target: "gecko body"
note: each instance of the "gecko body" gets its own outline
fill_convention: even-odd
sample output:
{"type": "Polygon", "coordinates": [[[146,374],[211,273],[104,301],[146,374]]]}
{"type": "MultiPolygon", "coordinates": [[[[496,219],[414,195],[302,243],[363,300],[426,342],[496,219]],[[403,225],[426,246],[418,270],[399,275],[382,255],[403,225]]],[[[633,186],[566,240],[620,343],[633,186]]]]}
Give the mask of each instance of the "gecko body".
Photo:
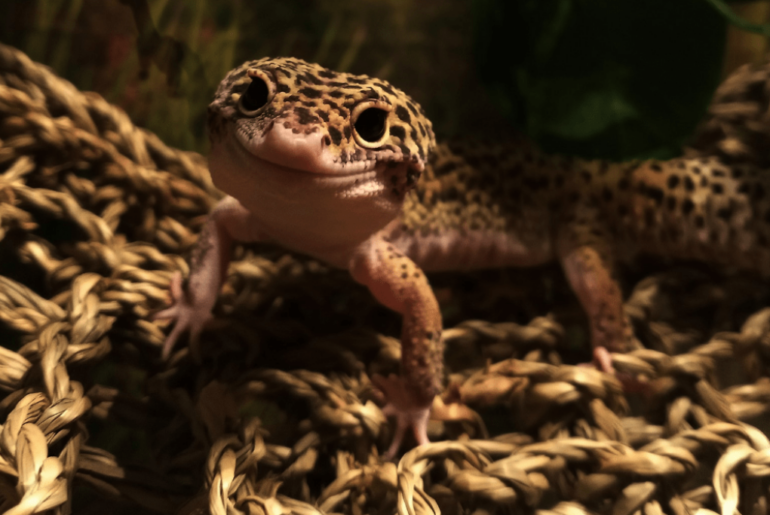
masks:
{"type": "MultiPolygon", "coordinates": [[[[412,428],[419,443],[428,442],[426,424],[433,399],[442,389],[441,313],[424,271],[536,265],[559,259],[589,319],[593,348],[623,351],[632,334],[623,314],[623,296],[615,276],[616,260],[642,252],[731,264],[766,272],[770,269],[770,207],[765,198],[766,182],[753,169],[728,169],[712,159],[614,164],[546,156],[526,147],[437,144],[428,118],[417,102],[385,81],[362,75],[339,73],[294,58],[267,58],[248,62],[226,74],[209,108],[210,170],[214,184],[228,195],[213,210],[192,256],[192,270],[186,292],[178,273],[170,285],[174,304],[156,316],[177,321],[162,350],[166,357],[182,332],[188,330],[195,339],[210,315],[226,272],[232,241],[269,241],[345,269],[386,306],[402,314],[402,377],[375,378],[387,401],[384,412],[397,418],[397,433],[387,455],[395,454],[406,429],[412,428]]],[[[606,352],[602,368],[611,371],[606,352]]]]}

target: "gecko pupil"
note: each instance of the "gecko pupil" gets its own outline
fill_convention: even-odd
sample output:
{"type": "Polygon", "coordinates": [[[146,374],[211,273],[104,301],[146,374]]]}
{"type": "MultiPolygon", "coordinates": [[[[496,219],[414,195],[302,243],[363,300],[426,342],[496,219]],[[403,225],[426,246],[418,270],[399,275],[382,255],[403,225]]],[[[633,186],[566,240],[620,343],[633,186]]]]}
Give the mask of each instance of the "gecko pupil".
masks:
{"type": "Polygon", "coordinates": [[[253,77],[251,82],[241,98],[241,102],[244,109],[248,111],[255,111],[267,104],[269,91],[268,87],[264,80],[257,77],[253,77]]]}
{"type": "Polygon", "coordinates": [[[387,111],[376,108],[369,108],[360,113],[354,125],[356,131],[362,139],[370,143],[378,141],[384,135],[386,127],[387,111]]]}

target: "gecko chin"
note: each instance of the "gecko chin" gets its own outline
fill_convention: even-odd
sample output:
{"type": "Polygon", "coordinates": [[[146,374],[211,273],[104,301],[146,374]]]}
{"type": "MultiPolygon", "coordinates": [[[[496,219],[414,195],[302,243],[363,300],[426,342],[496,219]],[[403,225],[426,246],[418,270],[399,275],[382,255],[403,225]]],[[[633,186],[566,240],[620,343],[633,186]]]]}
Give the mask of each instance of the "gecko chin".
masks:
{"type": "Polygon", "coordinates": [[[333,173],[320,159],[312,160],[307,148],[296,146],[291,153],[288,149],[264,151],[271,144],[250,140],[247,147],[241,138],[231,132],[224,137],[213,139],[209,159],[210,173],[215,186],[234,197],[257,218],[267,234],[284,246],[332,261],[329,254],[339,251],[343,254],[385,226],[399,214],[403,200],[403,193],[393,186],[408,175],[407,165],[390,166],[374,161],[366,166],[333,173]]]}

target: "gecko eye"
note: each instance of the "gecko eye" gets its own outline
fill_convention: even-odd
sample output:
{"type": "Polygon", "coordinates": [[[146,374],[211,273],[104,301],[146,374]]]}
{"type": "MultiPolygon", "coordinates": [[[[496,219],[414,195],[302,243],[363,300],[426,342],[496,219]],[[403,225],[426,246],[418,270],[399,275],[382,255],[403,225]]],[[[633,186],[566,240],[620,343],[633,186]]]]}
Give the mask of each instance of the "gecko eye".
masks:
{"type": "Polygon", "coordinates": [[[262,108],[268,103],[270,95],[270,88],[267,82],[259,75],[250,73],[251,78],[251,82],[247,88],[240,97],[239,106],[242,112],[247,115],[254,115],[258,110],[262,108]]]}
{"type": "Polygon", "coordinates": [[[388,125],[388,111],[377,107],[368,106],[363,108],[354,119],[354,128],[358,143],[367,148],[374,148],[381,145],[387,133],[388,125]]]}

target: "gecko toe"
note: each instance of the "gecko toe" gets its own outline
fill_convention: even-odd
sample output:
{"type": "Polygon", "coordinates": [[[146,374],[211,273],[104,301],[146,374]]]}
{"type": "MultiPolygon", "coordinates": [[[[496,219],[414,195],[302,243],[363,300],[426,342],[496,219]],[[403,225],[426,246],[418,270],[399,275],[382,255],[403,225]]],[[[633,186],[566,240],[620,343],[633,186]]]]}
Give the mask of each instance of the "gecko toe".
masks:
{"type": "Polygon", "coordinates": [[[418,445],[424,445],[430,443],[427,433],[427,426],[432,405],[421,405],[413,400],[403,379],[394,375],[387,377],[376,375],[372,377],[372,381],[383,393],[388,401],[382,409],[384,415],[396,418],[396,429],[390,447],[384,456],[384,460],[393,460],[403,441],[407,428],[411,428],[418,445]]]}

